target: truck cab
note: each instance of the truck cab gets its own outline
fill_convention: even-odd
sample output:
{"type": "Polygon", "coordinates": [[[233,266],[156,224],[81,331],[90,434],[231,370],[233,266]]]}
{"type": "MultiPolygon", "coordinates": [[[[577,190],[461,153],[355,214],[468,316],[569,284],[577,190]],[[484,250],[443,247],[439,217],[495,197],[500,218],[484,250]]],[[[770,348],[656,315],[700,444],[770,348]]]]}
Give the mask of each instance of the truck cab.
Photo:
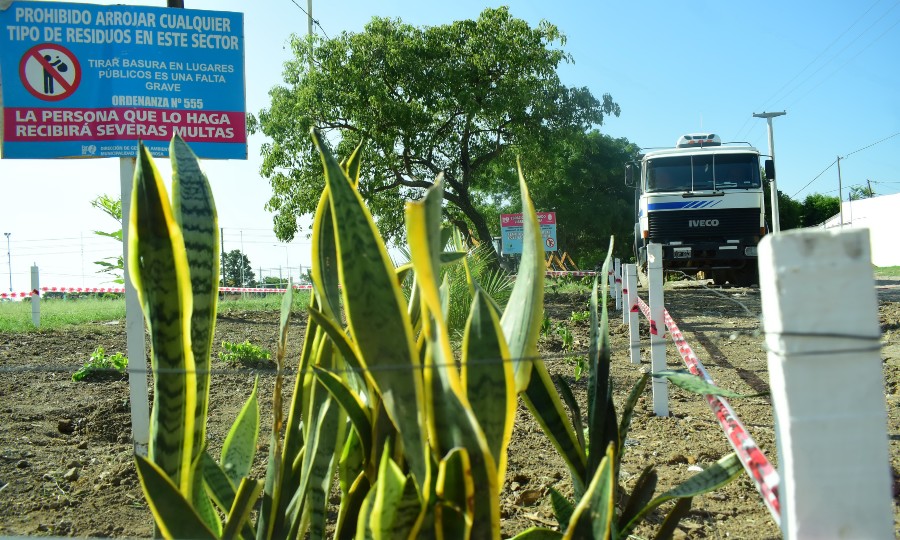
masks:
{"type": "Polygon", "coordinates": [[[760,153],[747,143],[723,145],[719,135],[708,133],[692,133],[680,137],[673,148],[651,150],[643,155],[640,163],[630,164],[626,169],[626,182],[635,187],[638,193],[636,208],[635,243],[637,261],[642,265],[646,262],[646,245],[652,242],[662,245],[664,269],[711,279],[717,284],[731,283],[740,287],[758,283],[757,244],[766,232],[764,191],[760,171],[760,153]]]}

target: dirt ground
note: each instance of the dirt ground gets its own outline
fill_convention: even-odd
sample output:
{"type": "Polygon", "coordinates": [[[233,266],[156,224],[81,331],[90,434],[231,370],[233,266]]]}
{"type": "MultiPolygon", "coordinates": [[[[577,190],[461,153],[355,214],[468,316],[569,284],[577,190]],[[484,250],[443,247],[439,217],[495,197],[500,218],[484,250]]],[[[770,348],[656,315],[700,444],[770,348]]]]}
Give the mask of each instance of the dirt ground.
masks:
{"type": "MultiPolygon", "coordinates": [[[[132,455],[128,384],[126,378],[75,383],[70,376],[99,344],[109,352],[125,350],[124,324],[120,321],[71,330],[21,335],[0,334],[0,535],[46,536],[145,537],[152,535],[152,522],[137,481],[132,455]]],[[[741,393],[750,394],[768,390],[766,355],[759,332],[759,289],[712,289],[676,283],[667,285],[667,306],[716,384],[741,393]]],[[[639,402],[626,445],[621,481],[628,492],[643,466],[655,462],[659,473],[658,494],[693,474],[690,469],[712,463],[732,450],[707,404],[699,397],[670,388],[670,418],[653,417],[649,388],[639,402]]],[[[569,495],[572,489],[564,465],[524,407],[520,406],[509,458],[508,473],[502,496],[503,532],[507,537],[533,526],[555,526],[548,494],[549,486],[569,495]]],[[[782,537],[749,477],[745,475],[716,492],[694,499],[692,510],[677,529],[675,538],[778,538],[782,537]]],[[[897,282],[879,282],[879,310],[895,509],[895,531],[900,532],[900,415],[897,404],[900,393],[900,289],[897,282]]],[[[211,452],[217,456],[228,428],[249,393],[256,373],[218,364],[224,368],[213,375],[209,430],[211,452]]],[[[214,343],[248,341],[274,351],[277,326],[277,313],[242,312],[219,317],[214,343]]],[[[730,400],[733,408],[769,460],[777,465],[773,414],[768,398],[730,400]]],[[[642,366],[634,366],[628,361],[627,329],[618,313],[611,313],[611,336],[614,353],[612,370],[619,405],[649,359],[646,337],[642,343],[642,366]]],[[[546,313],[553,327],[565,324],[575,336],[571,351],[586,352],[589,323],[573,321],[570,314],[587,309],[588,295],[550,293],[546,297],[546,313]]],[[[566,377],[583,403],[586,393],[586,378],[574,379],[574,362],[557,333],[549,332],[539,345],[552,374],[566,377]]],[[[271,375],[259,372],[263,427],[259,441],[269,440],[266,428],[271,418],[271,375]]],[[[290,348],[299,351],[306,315],[295,314],[291,323],[290,348]]],[[[635,533],[643,539],[652,536],[663,514],[657,513],[635,533]]],[[[671,344],[668,348],[668,365],[672,370],[684,367],[671,344]]],[[[262,444],[253,473],[262,478],[266,451],[262,444]]]]}

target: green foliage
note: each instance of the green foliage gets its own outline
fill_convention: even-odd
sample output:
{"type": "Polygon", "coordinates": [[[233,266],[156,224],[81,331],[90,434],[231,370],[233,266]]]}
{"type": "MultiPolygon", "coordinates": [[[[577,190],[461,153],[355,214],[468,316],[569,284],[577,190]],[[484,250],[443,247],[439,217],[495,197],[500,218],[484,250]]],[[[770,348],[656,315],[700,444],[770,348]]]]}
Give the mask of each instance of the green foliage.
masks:
{"type": "Polygon", "coordinates": [[[234,250],[225,253],[223,269],[223,280],[224,286],[231,287],[252,287],[256,286],[255,275],[248,257],[239,250],[234,250]]]}
{"type": "Polygon", "coordinates": [[[573,311],[570,316],[569,320],[576,324],[580,323],[589,322],[591,316],[588,310],[582,311],[573,311]]]}
{"type": "MultiPolygon", "coordinates": [[[[107,215],[116,221],[119,226],[118,230],[108,231],[93,231],[96,235],[104,237],[112,238],[122,243],[122,208],[121,199],[103,193],[91,201],[92,206],[102,211],[107,215]]],[[[102,268],[97,273],[105,273],[110,275],[114,278],[110,281],[119,284],[124,284],[124,261],[122,255],[109,257],[93,262],[102,268]]]]}
{"type": "Polygon", "coordinates": [[[557,326],[556,332],[562,343],[562,347],[565,352],[572,352],[574,345],[574,335],[568,327],[564,323],[557,326]]]}
{"type": "Polygon", "coordinates": [[[291,238],[297,233],[296,217],[314,212],[323,186],[318,157],[307,137],[310,127],[320,128],[328,140],[338,140],[337,152],[345,156],[365,138],[369,146],[359,190],[386,241],[399,241],[404,235],[404,202],[418,197],[435,184],[432,178],[437,171],[443,171],[447,219],[467,236],[471,234],[493,251],[491,231],[497,232],[499,221],[494,198],[514,199],[519,181],[515,173],[498,176],[497,171],[515,170],[515,155],[530,156],[538,163],[554,142],[578,136],[590,127],[601,125],[605,115],[620,113],[609,94],[597,100],[587,88],[570,88],[562,85],[556,70],[573,59],[562,48],[566,38],[556,26],[544,21],[533,27],[503,7],[485,9],[477,19],[417,28],[397,19],[373,18],[361,33],[347,33],[312,44],[305,36],[292,39],[293,59],[285,64],[284,85],[271,89],[272,104],[249,123],[273,141],[264,145],[262,174],[270,180],[274,194],[267,206],[276,213],[276,232],[281,239],[291,238]]]}
{"type": "Polygon", "coordinates": [[[704,379],[685,370],[672,370],[652,373],[652,377],[663,377],[673,384],[689,392],[699,395],[708,395],[719,396],[729,398],[745,398],[765,396],[769,395],[769,392],[764,392],[753,394],[741,394],[725,389],[719,387],[704,380],[704,379]]]}
{"type": "Polygon", "coordinates": [[[128,365],[128,359],[121,352],[117,352],[111,355],[106,355],[104,347],[98,347],[91,355],[88,361],[72,375],[72,381],[91,380],[95,380],[99,378],[113,374],[120,376],[125,373],[128,365]]]}
{"type": "Polygon", "coordinates": [[[857,200],[875,197],[876,194],[870,184],[866,184],[868,185],[851,186],[849,192],[848,198],[852,201],[857,200]]]}
{"type": "Polygon", "coordinates": [[[224,362],[248,364],[256,364],[270,360],[270,352],[246,340],[242,343],[234,343],[226,341],[222,341],[222,347],[224,351],[219,352],[219,360],[224,362]]]}
{"type": "Polygon", "coordinates": [[[802,205],[803,209],[803,227],[813,227],[819,225],[840,212],[840,198],[816,193],[807,196],[804,200],[802,205]]]}

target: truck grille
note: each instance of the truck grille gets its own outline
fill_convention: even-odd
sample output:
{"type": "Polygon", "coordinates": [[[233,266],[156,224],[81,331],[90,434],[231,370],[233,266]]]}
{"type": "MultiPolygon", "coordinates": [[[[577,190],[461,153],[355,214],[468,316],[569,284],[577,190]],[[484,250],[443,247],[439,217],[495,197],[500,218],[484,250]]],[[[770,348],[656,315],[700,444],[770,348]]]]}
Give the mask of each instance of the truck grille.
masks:
{"type": "Polygon", "coordinates": [[[658,211],[649,213],[649,238],[651,242],[662,243],[669,241],[688,241],[694,239],[710,240],[721,239],[735,239],[759,236],[760,222],[760,208],[738,208],[733,209],[658,211]]]}

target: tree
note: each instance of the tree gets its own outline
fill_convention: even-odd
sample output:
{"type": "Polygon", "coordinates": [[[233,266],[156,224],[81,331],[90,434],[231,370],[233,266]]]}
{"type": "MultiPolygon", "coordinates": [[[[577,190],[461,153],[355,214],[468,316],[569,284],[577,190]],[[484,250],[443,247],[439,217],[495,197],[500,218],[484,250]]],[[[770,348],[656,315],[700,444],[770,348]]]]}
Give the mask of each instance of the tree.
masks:
{"type": "Polygon", "coordinates": [[[635,219],[635,189],[624,185],[625,163],[637,159],[639,149],[624,138],[616,139],[594,130],[568,141],[551,171],[538,177],[530,176],[532,194],[538,210],[554,210],[557,214],[557,238],[560,250],[568,253],[581,268],[592,268],[605,258],[611,234],[616,238],[614,255],[629,260],[633,255],[633,235],[635,219]]]}
{"type": "Polygon", "coordinates": [[[252,287],[256,285],[255,277],[248,257],[239,250],[233,250],[225,254],[223,268],[224,272],[223,279],[224,286],[233,287],[252,287]]]}
{"type": "MultiPolygon", "coordinates": [[[[116,221],[119,227],[117,230],[107,232],[103,231],[93,231],[96,235],[115,239],[121,243],[123,239],[121,198],[103,194],[101,194],[91,201],[91,205],[95,208],[99,209],[116,221]]],[[[124,262],[122,254],[117,256],[107,257],[93,263],[102,267],[96,273],[106,273],[113,276],[112,283],[124,284],[124,262]]]]}
{"type": "Polygon", "coordinates": [[[868,184],[864,186],[851,186],[849,194],[849,200],[853,201],[867,198],[871,198],[876,195],[870,183],[866,183],[868,184]]]}
{"type": "Polygon", "coordinates": [[[819,225],[840,212],[841,203],[839,198],[837,197],[815,193],[807,196],[803,203],[803,218],[802,223],[804,227],[811,227],[819,225]]]}
{"type": "Polygon", "coordinates": [[[556,69],[572,58],[561,49],[566,37],[553,25],[543,21],[534,29],[504,8],[484,10],[478,19],[431,27],[414,27],[396,19],[374,18],[360,34],[347,33],[317,43],[295,36],[292,41],[294,59],[285,64],[284,85],[271,89],[271,107],[249,121],[250,130],[260,130],[273,140],[263,146],[262,174],[270,180],[274,194],[266,206],[275,213],[275,233],[284,241],[297,234],[297,216],[313,212],[324,185],[319,160],[308,133],[312,126],[324,132],[341,156],[347,156],[360,141],[367,141],[359,188],[387,241],[403,238],[403,202],[421,195],[442,172],[445,183],[445,217],[467,236],[491,245],[492,231],[484,212],[518,192],[508,173],[517,154],[530,164],[549,161],[548,154],[562,142],[582,134],[589,127],[600,125],[607,114],[619,114],[619,107],[607,93],[600,101],[585,88],[568,88],[560,82],[556,69]]]}

